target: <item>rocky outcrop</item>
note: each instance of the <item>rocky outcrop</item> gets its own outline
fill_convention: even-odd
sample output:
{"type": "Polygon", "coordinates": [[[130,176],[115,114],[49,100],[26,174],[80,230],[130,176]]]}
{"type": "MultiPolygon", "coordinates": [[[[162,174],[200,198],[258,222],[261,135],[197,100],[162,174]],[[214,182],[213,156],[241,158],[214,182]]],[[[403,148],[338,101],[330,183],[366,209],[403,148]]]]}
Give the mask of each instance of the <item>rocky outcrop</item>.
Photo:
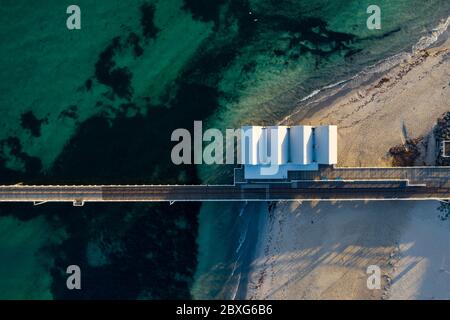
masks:
{"type": "Polygon", "coordinates": [[[436,144],[439,148],[439,153],[436,160],[436,165],[443,166],[450,166],[450,157],[444,157],[443,150],[443,141],[450,141],[450,111],[442,115],[438,120],[434,130],[434,134],[436,139],[436,144]]]}

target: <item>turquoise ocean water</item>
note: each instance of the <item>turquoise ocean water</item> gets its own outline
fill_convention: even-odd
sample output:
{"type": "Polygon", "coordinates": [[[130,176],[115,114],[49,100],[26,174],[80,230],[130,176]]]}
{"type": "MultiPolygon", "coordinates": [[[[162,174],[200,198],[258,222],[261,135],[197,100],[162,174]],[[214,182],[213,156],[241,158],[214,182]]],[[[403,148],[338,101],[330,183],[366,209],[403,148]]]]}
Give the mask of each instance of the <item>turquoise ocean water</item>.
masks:
{"type": "MultiPolygon", "coordinates": [[[[0,183],[192,183],[231,182],[231,168],[227,166],[175,166],[170,163],[171,133],[175,128],[192,128],[193,120],[204,120],[204,127],[233,128],[247,123],[266,124],[278,122],[315,90],[348,78],[365,68],[402,51],[409,51],[417,41],[450,15],[450,2],[446,0],[377,0],[382,12],[382,30],[367,30],[366,10],[371,1],[361,0],[308,1],[232,0],[77,1],[82,13],[82,30],[69,31],[66,27],[66,9],[70,1],[46,0],[37,2],[4,0],[0,7],[2,48],[0,54],[0,183]]],[[[245,277],[245,259],[250,259],[259,219],[267,210],[266,205],[213,203],[209,204],[118,204],[114,205],[92,204],[79,208],[56,204],[34,207],[27,205],[0,205],[0,298],[123,298],[132,299],[236,297],[236,276],[245,277]],[[72,293],[65,289],[65,267],[78,263],[83,271],[84,290],[72,293]]]]}

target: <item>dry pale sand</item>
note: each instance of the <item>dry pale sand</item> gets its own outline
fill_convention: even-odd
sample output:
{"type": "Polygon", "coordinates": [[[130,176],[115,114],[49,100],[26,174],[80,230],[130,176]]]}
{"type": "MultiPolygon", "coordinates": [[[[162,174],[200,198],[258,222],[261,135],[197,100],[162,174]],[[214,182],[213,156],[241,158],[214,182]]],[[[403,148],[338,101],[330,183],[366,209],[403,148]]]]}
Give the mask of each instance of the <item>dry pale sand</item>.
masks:
{"type": "Polygon", "coordinates": [[[399,246],[398,256],[395,258],[392,273],[393,277],[388,295],[390,299],[450,299],[450,221],[441,222],[437,222],[433,210],[435,206],[434,202],[429,204],[421,206],[417,205],[413,207],[409,213],[409,222],[402,231],[399,246]]]}
{"type": "MultiPolygon", "coordinates": [[[[248,286],[248,298],[269,299],[450,299],[450,222],[439,220],[438,201],[387,201],[383,202],[297,203],[278,203],[270,215],[258,241],[258,248],[248,286]],[[370,265],[378,265],[383,273],[381,290],[368,290],[366,269],[370,265]]],[[[391,165],[387,153],[390,147],[401,143],[406,138],[427,137],[439,116],[450,109],[450,40],[438,47],[417,53],[371,83],[336,99],[333,103],[318,110],[305,113],[298,112],[286,119],[285,123],[337,124],[339,133],[338,146],[339,166],[376,166],[391,165]]],[[[433,163],[433,152],[428,152],[420,161],[433,163]]]]}
{"type": "Polygon", "coordinates": [[[262,233],[248,291],[248,298],[255,299],[404,299],[418,298],[423,299],[450,299],[450,221],[438,221],[436,209],[438,205],[436,201],[417,202],[389,202],[293,203],[278,203],[262,233]],[[378,265],[381,270],[381,290],[369,290],[367,286],[367,267],[371,265],[378,265]]]}

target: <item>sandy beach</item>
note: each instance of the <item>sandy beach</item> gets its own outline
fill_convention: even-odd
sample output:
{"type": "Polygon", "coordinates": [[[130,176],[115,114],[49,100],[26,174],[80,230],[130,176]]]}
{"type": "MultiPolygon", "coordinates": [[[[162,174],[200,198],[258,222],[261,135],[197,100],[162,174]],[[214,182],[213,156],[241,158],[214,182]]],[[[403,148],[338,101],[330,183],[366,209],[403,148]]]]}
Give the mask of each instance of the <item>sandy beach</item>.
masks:
{"type": "MultiPolygon", "coordinates": [[[[439,219],[439,201],[380,201],[382,202],[277,203],[268,215],[258,240],[256,258],[253,262],[247,290],[247,298],[254,299],[450,299],[450,221],[439,219]],[[381,289],[371,290],[367,288],[367,268],[370,264],[380,266],[382,277],[381,289]]],[[[450,43],[447,30],[435,46],[402,55],[398,62],[368,80],[356,79],[346,84],[336,96],[324,98],[310,107],[302,106],[282,121],[286,124],[333,124],[338,126],[338,166],[391,166],[393,161],[388,154],[390,148],[403,143],[408,139],[420,139],[420,156],[415,160],[417,165],[433,165],[436,153],[432,131],[438,117],[450,110],[450,43]]]]}
{"type": "Polygon", "coordinates": [[[259,258],[254,261],[252,275],[247,298],[257,299],[449,299],[450,282],[449,221],[440,221],[437,217],[438,203],[434,201],[418,202],[390,202],[319,203],[278,203],[262,233],[257,254],[259,258]],[[371,265],[378,265],[381,270],[381,290],[371,290],[367,289],[367,268],[371,265]]]}

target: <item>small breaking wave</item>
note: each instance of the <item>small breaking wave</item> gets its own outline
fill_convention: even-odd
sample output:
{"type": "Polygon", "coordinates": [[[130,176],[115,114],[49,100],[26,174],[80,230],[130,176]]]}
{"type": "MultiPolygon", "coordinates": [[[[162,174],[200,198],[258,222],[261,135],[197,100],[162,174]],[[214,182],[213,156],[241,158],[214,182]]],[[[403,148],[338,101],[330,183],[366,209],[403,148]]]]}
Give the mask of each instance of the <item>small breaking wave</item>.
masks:
{"type": "Polygon", "coordinates": [[[242,207],[239,213],[239,217],[241,217],[243,214],[248,203],[246,200],[242,207]]]}
{"type": "Polygon", "coordinates": [[[245,228],[243,232],[240,236],[238,246],[235,252],[238,253],[242,247],[242,246],[244,243],[246,239],[247,235],[248,228],[245,228]]]}
{"type": "Polygon", "coordinates": [[[439,38],[443,33],[448,32],[448,29],[450,25],[450,16],[446,18],[448,19],[444,19],[434,28],[433,28],[430,34],[426,36],[421,37],[417,43],[413,46],[412,51],[414,53],[418,52],[418,51],[426,49],[433,45],[439,38]]]}

